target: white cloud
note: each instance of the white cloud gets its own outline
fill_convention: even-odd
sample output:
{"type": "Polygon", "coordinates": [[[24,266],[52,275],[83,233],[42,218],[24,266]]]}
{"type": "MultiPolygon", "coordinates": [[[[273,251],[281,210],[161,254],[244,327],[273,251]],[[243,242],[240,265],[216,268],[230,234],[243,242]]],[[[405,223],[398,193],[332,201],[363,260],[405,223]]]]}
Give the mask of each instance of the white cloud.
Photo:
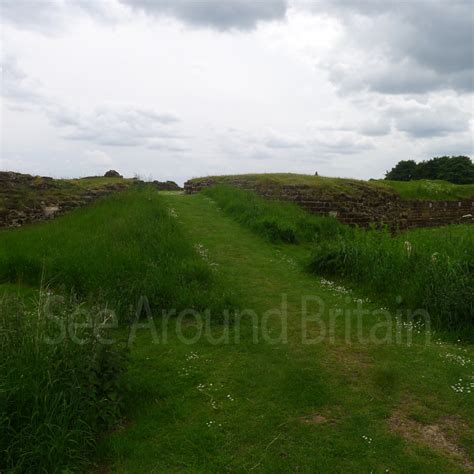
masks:
{"type": "Polygon", "coordinates": [[[168,113],[159,113],[151,108],[132,105],[112,105],[102,104],[89,113],[82,113],[77,109],[68,108],[62,104],[60,100],[49,96],[40,90],[40,83],[28,77],[18,66],[15,60],[8,58],[2,62],[2,95],[13,107],[34,108],[47,117],[53,125],[63,130],[62,137],[69,140],[77,140],[111,146],[124,146],[128,147],[153,145],[155,138],[170,139],[180,138],[179,134],[170,127],[180,121],[177,117],[168,113]]]}
{"type": "Polygon", "coordinates": [[[101,145],[130,147],[150,145],[154,138],[166,138],[173,139],[180,136],[168,126],[178,122],[178,118],[170,114],[160,114],[151,109],[133,106],[102,105],[90,113],[86,114],[71,113],[60,109],[52,110],[50,114],[53,121],[58,127],[63,127],[66,131],[62,136],[67,139],[91,142],[101,145]]]}

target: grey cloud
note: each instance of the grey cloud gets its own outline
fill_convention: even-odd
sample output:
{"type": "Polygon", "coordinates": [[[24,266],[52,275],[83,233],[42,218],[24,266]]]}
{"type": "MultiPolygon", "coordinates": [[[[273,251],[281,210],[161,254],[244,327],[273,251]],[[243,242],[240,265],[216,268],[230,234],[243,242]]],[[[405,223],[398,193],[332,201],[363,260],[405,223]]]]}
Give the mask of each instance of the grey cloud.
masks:
{"type": "Polygon", "coordinates": [[[117,21],[121,15],[115,7],[125,5],[136,11],[141,11],[152,16],[172,17],[195,27],[208,27],[220,30],[251,30],[261,21],[270,21],[284,18],[288,7],[287,0],[109,0],[36,0],[36,2],[19,0],[1,0],[0,5],[0,12],[3,20],[20,28],[51,34],[61,32],[75,18],[79,15],[87,15],[101,21],[117,21]]]}
{"type": "Polygon", "coordinates": [[[246,30],[253,29],[259,21],[270,21],[284,18],[287,8],[287,0],[203,0],[199,1],[193,0],[121,0],[122,3],[151,15],[173,17],[191,25],[199,27],[209,27],[221,30],[235,29],[246,30]]]}
{"type": "Polygon", "coordinates": [[[88,16],[104,22],[113,22],[119,19],[120,15],[115,7],[119,5],[116,0],[0,0],[0,15],[3,22],[13,25],[17,28],[33,31],[49,35],[55,35],[62,32],[74,21],[82,15],[88,16]]]}
{"type": "Polygon", "coordinates": [[[159,143],[152,143],[148,145],[149,149],[162,151],[166,152],[177,153],[184,153],[192,150],[190,150],[190,149],[182,146],[159,143]]]}
{"type": "Polygon", "coordinates": [[[416,0],[404,2],[378,1],[351,2],[335,0],[323,0],[318,2],[306,4],[311,10],[337,17],[346,25],[349,44],[361,52],[364,58],[352,70],[344,70],[337,63],[337,59],[330,66],[330,79],[344,90],[366,89],[388,94],[421,93],[441,89],[451,89],[463,92],[474,90],[474,10],[471,1],[455,1],[451,2],[416,0]]]}
{"type": "Polygon", "coordinates": [[[359,65],[351,70],[348,70],[337,64],[329,66],[329,77],[332,82],[338,84],[342,92],[349,93],[365,90],[386,94],[423,93],[430,90],[453,87],[452,81],[448,78],[443,79],[436,73],[421,67],[411,60],[404,60],[398,63],[391,63],[386,60],[382,62],[380,60],[373,64],[369,61],[364,65],[359,65]]]}
{"type": "Polygon", "coordinates": [[[385,112],[387,116],[391,117],[394,123],[394,127],[398,130],[405,133],[411,137],[418,138],[424,138],[441,137],[456,133],[465,132],[469,130],[469,122],[471,115],[459,107],[454,103],[445,102],[434,102],[420,103],[413,101],[390,106],[385,112]]]}
{"type": "Polygon", "coordinates": [[[45,94],[40,92],[40,84],[29,77],[20,69],[15,59],[11,57],[4,57],[0,63],[1,85],[1,95],[10,101],[14,105],[26,108],[35,106],[48,104],[50,100],[45,94]]]}
{"type": "Polygon", "coordinates": [[[358,140],[353,137],[339,137],[334,142],[322,141],[315,141],[315,149],[323,153],[332,155],[336,154],[345,155],[350,155],[360,153],[358,152],[374,149],[374,144],[368,141],[358,140]]]}
{"type": "Polygon", "coordinates": [[[48,30],[56,30],[58,23],[61,23],[61,11],[63,3],[59,0],[38,1],[34,2],[18,0],[2,0],[0,3],[0,12],[2,20],[18,26],[16,27],[40,31],[44,29],[48,30]]]}
{"type": "Polygon", "coordinates": [[[436,156],[457,155],[474,156],[474,139],[472,134],[469,130],[468,132],[459,134],[453,137],[440,137],[426,142],[424,153],[425,156],[436,156]]]}
{"type": "MultiPolygon", "coordinates": [[[[306,156],[309,154],[317,156],[352,155],[364,151],[373,149],[374,145],[372,140],[357,130],[350,130],[347,128],[336,128],[331,124],[324,124],[312,125],[309,130],[305,135],[298,138],[289,138],[282,134],[273,133],[271,138],[260,141],[267,148],[259,151],[263,156],[274,157],[275,153],[282,152],[292,149],[295,156],[306,156]],[[268,153],[268,149],[274,150],[273,155],[268,153]]],[[[376,123],[367,122],[366,126],[370,128],[370,131],[373,137],[381,131],[376,129],[376,123]]],[[[383,119],[380,121],[385,124],[387,121],[383,119]]]]}
{"type": "Polygon", "coordinates": [[[438,116],[435,112],[423,111],[416,113],[404,114],[396,119],[396,128],[401,131],[413,137],[426,137],[444,136],[453,133],[465,131],[469,129],[469,124],[468,117],[464,115],[450,115],[446,116],[442,115],[438,116]]]}
{"type": "MultiPolygon", "coordinates": [[[[313,122],[310,126],[319,132],[329,132],[329,134],[338,134],[338,136],[345,136],[378,137],[388,135],[391,131],[391,119],[379,111],[372,111],[366,115],[368,115],[372,117],[367,119],[359,118],[357,121],[343,120],[328,122],[313,122]]],[[[367,107],[369,106],[365,103],[361,105],[367,107]]]]}
{"type": "Polygon", "coordinates": [[[368,122],[363,124],[356,129],[360,134],[371,137],[375,137],[388,135],[391,131],[390,121],[381,119],[368,122]]]}

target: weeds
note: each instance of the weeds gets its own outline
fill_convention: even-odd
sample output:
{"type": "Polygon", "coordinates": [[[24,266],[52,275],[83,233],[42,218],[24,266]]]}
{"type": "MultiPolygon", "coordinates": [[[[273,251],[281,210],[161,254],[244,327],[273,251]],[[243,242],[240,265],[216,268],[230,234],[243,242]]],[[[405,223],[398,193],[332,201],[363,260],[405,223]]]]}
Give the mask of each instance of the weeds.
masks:
{"type": "Polygon", "coordinates": [[[472,327],[474,312],[474,233],[469,225],[414,230],[395,236],[384,230],[372,230],[352,229],[341,237],[314,245],[310,267],[315,273],[343,277],[385,298],[392,303],[415,309],[425,309],[429,314],[431,322],[434,326],[452,330],[472,327]]]}
{"type": "Polygon", "coordinates": [[[4,297],[0,302],[0,470],[10,472],[62,472],[83,469],[89,461],[88,455],[94,444],[98,432],[111,426],[119,420],[122,412],[123,378],[127,353],[121,344],[104,344],[103,340],[111,337],[111,331],[108,327],[110,313],[102,310],[87,308],[72,299],[65,299],[42,292],[36,302],[28,305],[14,297],[4,297]]]}

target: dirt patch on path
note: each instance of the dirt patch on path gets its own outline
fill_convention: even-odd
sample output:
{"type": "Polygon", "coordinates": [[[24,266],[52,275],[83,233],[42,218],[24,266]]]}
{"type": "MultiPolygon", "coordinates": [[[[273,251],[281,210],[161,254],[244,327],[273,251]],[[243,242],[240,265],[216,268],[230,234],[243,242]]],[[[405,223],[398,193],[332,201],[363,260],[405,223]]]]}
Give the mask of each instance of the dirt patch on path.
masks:
{"type": "Polygon", "coordinates": [[[398,434],[408,441],[424,445],[447,456],[459,464],[469,472],[474,472],[474,462],[459,444],[458,439],[458,433],[467,426],[464,421],[457,417],[447,416],[439,419],[436,423],[430,424],[425,424],[407,417],[406,413],[400,409],[396,409],[392,414],[388,422],[390,430],[398,434]]]}

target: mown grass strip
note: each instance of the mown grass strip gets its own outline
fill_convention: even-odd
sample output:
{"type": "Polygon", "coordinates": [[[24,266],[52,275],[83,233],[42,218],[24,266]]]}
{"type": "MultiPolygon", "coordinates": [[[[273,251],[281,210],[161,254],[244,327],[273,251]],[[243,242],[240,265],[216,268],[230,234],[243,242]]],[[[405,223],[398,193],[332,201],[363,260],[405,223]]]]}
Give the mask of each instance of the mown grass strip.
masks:
{"type": "Polygon", "coordinates": [[[339,233],[343,226],[334,218],[317,216],[309,214],[294,203],[281,201],[270,201],[261,198],[252,192],[225,185],[217,185],[203,190],[204,195],[210,197],[216,201],[225,213],[231,216],[239,222],[271,242],[279,242],[296,244],[310,242],[316,238],[325,239],[339,233]]]}

